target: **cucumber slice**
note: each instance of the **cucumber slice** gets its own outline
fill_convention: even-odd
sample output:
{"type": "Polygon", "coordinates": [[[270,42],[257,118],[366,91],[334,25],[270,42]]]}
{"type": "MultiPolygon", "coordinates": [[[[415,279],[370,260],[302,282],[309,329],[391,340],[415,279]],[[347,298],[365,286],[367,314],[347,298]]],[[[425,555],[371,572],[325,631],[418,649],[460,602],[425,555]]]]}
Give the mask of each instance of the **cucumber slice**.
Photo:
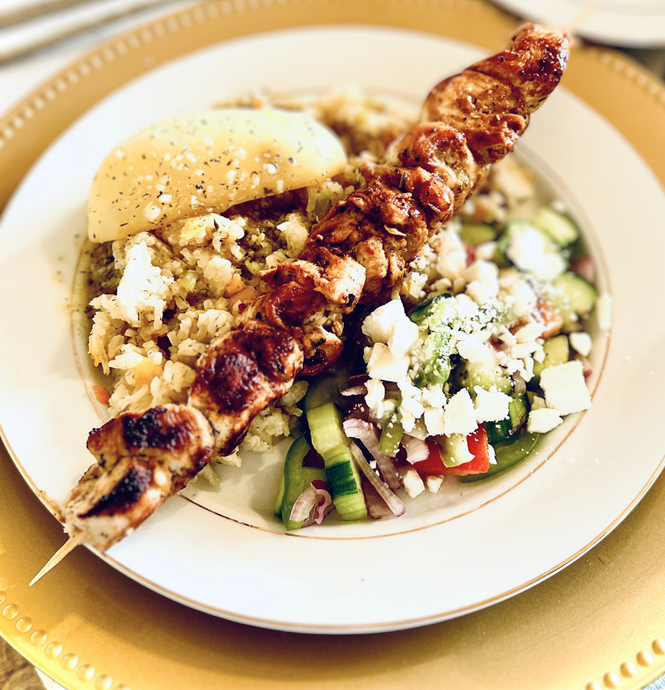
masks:
{"type": "Polygon", "coordinates": [[[462,226],[460,233],[460,237],[465,245],[472,246],[477,246],[486,242],[495,240],[498,232],[490,225],[475,223],[467,223],[462,226]]]}
{"type": "Polygon", "coordinates": [[[538,381],[543,370],[549,367],[565,363],[568,361],[570,352],[568,338],[565,334],[561,334],[546,341],[543,346],[545,357],[542,362],[534,361],[533,375],[536,382],[538,381]]]}
{"type": "Polygon", "coordinates": [[[561,248],[548,234],[538,227],[528,222],[515,220],[508,223],[498,239],[496,253],[498,257],[503,259],[503,266],[512,264],[522,271],[530,273],[543,280],[549,280],[562,273],[566,270],[567,264],[561,252],[561,248]]]}
{"type": "Polygon", "coordinates": [[[521,432],[512,440],[494,445],[496,457],[496,463],[491,465],[489,470],[485,473],[463,476],[459,478],[461,482],[466,483],[478,481],[498,474],[512,467],[527,457],[534,450],[540,434],[521,432]]]}
{"type": "Polygon", "coordinates": [[[326,471],[326,480],[331,489],[332,498],[339,517],[343,520],[355,520],[367,517],[367,510],[359,474],[354,460],[348,447],[349,440],[343,432],[342,417],[339,409],[332,401],[306,411],[313,448],[323,457],[326,471]]]}
{"type": "Polygon", "coordinates": [[[310,383],[303,402],[304,412],[329,402],[339,404],[340,391],[348,386],[348,373],[343,369],[341,370],[330,370],[315,377],[310,383]]]}
{"type": "Polygon", "coordinates": [[[305,458],[310,451],[311,447],[304,436],[300,436],[291,445],[286,457],[275,513],[282,521],[287,530],[300,529],[305,521],[295,521],[290,519],[293,506],[302,493],[308,488],[311,482],[316,479],[326,480],[326,474],[324,470],[317,468],[304,468],[302,464],[305,458]]]}
{"type": "Polygon", "coordinates": [[[410,319],[419,326],[425,319],[430,319],[429,325],[430,330],[434,330],[438,327],[449,323],[454,315],[454,311],[449,311],[450,303],[448,302],[454,295],[446,293],[434,296],[420,303],[413,308],[409,315],[410,319]]]}
{"type": "Polygon", "coordinates": [[[531,223],[545,232],[561,247],[567,247],[578,239],[580,233],[577,227],[570,218],[556,211],[550,207],[542,207],[531,220],[531,223]]]}
{"type": "Polygon", "coordinates": [[[475,385],[489,391],[494,386],[500,392],[508,394],[512,393],[512,381],[503,374],[500,367],[493,368],[473,363],[467,361],[460,373],[459,381],[469,392],[472,397],[475,396],[475,385]]]}
{"type": "Polygon", "coordinates": [[[426,343],[427,349],[432,353],[428,360],[421,363],[414,379],[414,384],[419,387],[425,387],[430,385],[443,386],[450,376],[451,366],[450,360],[451,352],[448,328],[457,316],[457,312],[450,301],[452,295],[446,294],[439,294],[416,306],[410,314],[411,321],[419,325],[426,323],[429,330],[426,343]]]}
{"type": "Polygon", "coordinates": [[[324,458],[337,448],[347,446],[349,442],[343,430],[341,413],[335,404],[329,402],[314,408],[309,409],[306,413],[311,436],[312,444],[319,454],[324,458]]]}
{"type": "Polygon", "coordinates": [[[379,451],[391,457],[396,457],[404,432],[402,425],[399,420],[397,413],[393,413],[388,422],[384,424],[379,442],[379,451]]]}
{"type": "Polygon", "coordinates": [[[526,221],[520,220],[516,220],[508,222],[498,238],[498,249],[505,255],[508,247],[510,243],[518,239],[523,235],[536,230],[541,236],[546,250],[560,254],[560,248],[550,235],[539,227],[526,221]]]}
{"type": "Polygon", "coordinates": [[[557,277],[553,282],[554,291],[553,298],[554,305],[560,312],[564,320],[564,330],[569,332],[576,330],[579,319],[588,316],[594,306],[599,294],[598,290],[593,285],[577,274],[569,271],[557,277]]]}
{"type": "Polygon", "coordinates": [[[464,464],[473,460],[474,456],[469,450],[468,445],[467,436],[463,434],[451,434],[445,438],[445,441],[442,449],[441,460],[446,467],[455,467],[464,464]]]}
{"type": "Polygon", "coordinates": [[[450,341],[448,335],[442,332],[431,333],[427,338],[431,341],[427,345],[431,347],[432,354],[426,362],[421,363],[414,378],[414,384],[420,388],[424,388],[431,385],[441,387],[448,381],[451,371],[451,363],[450,359],[451,355],[450,341]]]}
{"type": "Polygon", "coordinates": [[[498,422],[485,423],[488,440],[491,444],[502,442],[507,440],[517,432],[522,427],[526,420],[529,406],[527,396],[522,394],[514,396],[512,401],[508,404],[509,413],[507,418],[498,422]]]}
{"type": "Polygon", "coordinates": [[[332,498],[336,509],[341,519],[347,521],[363,519],[367,517],[367,510],[360,477],[354,460],[347,445],[331,450],[324,458],[327,482],[331,488],[332,498]]]}

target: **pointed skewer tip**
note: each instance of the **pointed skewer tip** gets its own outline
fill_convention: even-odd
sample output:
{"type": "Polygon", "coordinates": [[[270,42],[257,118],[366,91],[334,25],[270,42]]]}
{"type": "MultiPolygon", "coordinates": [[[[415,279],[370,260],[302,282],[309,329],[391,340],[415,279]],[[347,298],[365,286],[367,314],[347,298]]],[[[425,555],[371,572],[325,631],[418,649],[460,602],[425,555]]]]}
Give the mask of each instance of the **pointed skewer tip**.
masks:
{"type": "Polygon", "coordinates": [[[80,531],[68,539],[63,545],[49,560],[29,584],[29,587],[33,585],[67,556],[73,550],[84,541],[85,531],[80,531]]]}
{"type": "Polygon", "coordinates": [[[570,36],[576,36],[581,26],[587,22],[590,18],[598,12],[599,6],[599,0],[590,0],[585,3],[565,28],[565,33],[570,36]]]}

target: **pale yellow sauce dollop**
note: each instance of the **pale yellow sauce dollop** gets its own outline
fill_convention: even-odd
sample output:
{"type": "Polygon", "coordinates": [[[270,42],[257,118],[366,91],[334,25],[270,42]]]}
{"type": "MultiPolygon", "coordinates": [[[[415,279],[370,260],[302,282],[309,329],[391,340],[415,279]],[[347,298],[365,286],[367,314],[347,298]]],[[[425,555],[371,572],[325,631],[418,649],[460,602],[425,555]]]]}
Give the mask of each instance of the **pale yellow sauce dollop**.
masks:
{"type": "Polygon", "coordinates": [[[210,212],[222,213],[236,204],[303,187],[318,186],[344,169],[347,159],[340,141],[330,130],[303,113],[270,109],[229,108],[204,112],[192,117],[154,125],[126,141],[108,156],[97,173],[90,192],[88,208],[88,233],[91,241],[101,242],[119,239],[210,212]]]}

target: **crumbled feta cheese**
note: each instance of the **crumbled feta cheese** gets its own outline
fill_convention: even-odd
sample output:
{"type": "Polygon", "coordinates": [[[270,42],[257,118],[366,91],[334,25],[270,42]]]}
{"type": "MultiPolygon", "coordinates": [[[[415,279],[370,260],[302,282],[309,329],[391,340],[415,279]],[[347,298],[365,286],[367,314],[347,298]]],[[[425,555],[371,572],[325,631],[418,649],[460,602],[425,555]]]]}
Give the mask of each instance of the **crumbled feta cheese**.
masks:
{"type": "Polygon", "coordinates": [[[419,387],[415,386],[410,382],[405,380],[403,381],[397,382],[397,385],[404,398],[414,398],[419,401],[422,396],[422,391],[419,387]]]}
{"type": "Polygon", "coordinates": [[[598,298],[595,305],[595,311],[597,323],[600,329],[607,332],[611,327],[612,323],[612,298],[610,294],[606,292],[602,292],[598,298]]]}
{"type": "Polygon", "coordinates": [[[371,378],[366,382],[367,392],[365,398],[365,402],[370,410],[370,411],[375,417],[380,418],[383,416],[383,404],[385,397],[385,388],[381,380],[371,378]]]}
{"type": "Polygon", "coordinates": [[[414,498],[424,491],[425,491],[425,486],[419,474],[416,469],[409,467],[404,472],[403,477],[404,489],[410,497],[414,498]]]}
{"type": "Polygon", "coordinates": [[[408,359],[405,357],[396,357],[385,344],[380,342],[373,345],[367,366],[367,372],[370,377],[384,380],[394,382],[402,381],[406,379],[408,368],[408,359]]]}
{"type": "Polygon", "coordinates": [[[498,280],[499,274],[499,270],[497,265],[488,261],[477,259],[467,267],[464,272],[463,276],[468,283],[476,281],[483,285],[487,290],[491,296],[496,296],[499,291],[499,284],[498,280]]]}
{"type": "Polygon", "coordinates": [[[479,314],[479,308],[475,301],[472,298],[465,294],[460,294],[455,297],[458,315],[462,321],[467,321],[475,317],[479,314]]]}
{"type": "Polygon", "coordinates": [[[428,492],[436,494],[438,493],[444,481],[444,476],[427,476],[425,480],[425,484],[428,492]]]}
{"type": "Polygon", "coordinates": [[[440,408],[442,409],[446,403],[446,396],[442,389],[437,386],[429,386],[422,391],[422,399],[424,404],[433,407],[440,408]]]}
{"type": "Polygon", "coordinates": [[[499,274],[499,282],[500,288],[509,292],[519,282],[523,280],[522,276],[517,269],[513,267],[500,269],[499,274]]]}
{"type": "Polygon", "coordinates": [[[565,415],[587,409],[591,406],[591,398],[584,379],[582,362],[574,360],[563,364],[552,366],[543,370],[540,378],[541,386],[544,392],[547,406],[556,410],[561,414],[565,415]]]}
{"type": "Polygon", "coordinates": [[[481,244],[476,247],[476,258],[488,261],[492,260],[495,255],[496,251],[497,243],[494,241],[490,241],[481,244]]]}
{"type": "Polygon", "coordinates": [[[424,288],[428,280],[428,275],[425,273],[420,273],[414,271],[405,278],[402,283],[402,294],[405,294],[414,299],[419,300],[425,297],[424,288]]]}
{"type": "Polygon", "coordinates": [[[402,401],[400,405],[400,413],[404,414],[405,411],[414,417],[414,420],[421,417],[423,415],[424,409],[423,405],[414,398],[410,397],[403,397],[402,401]]]}
{"type": "Polygon", "coordinates": [[[420,440],[425,440],[430,435],[427,429],[423,418],[419,418],[421,419],[416,420],[413,427],[409,432],[409,435],[420,440]]]}
{"type": "Polygon", "coordinates": [[[530,433],[545,433],[555,428],[563,422],[558,410],[547,408],[531,409],[527,422],[527,431],[530,433]]]}
{"type": "Polygon", "coordinates": [[[510,293],[513,298],[512,309],[513,315],[517,318],[531,314],[533,311],[537,301],[537,297],[528,282],[524,280],[520,280],[511,287],[510,293]]]}
{"type": "Polygon", "coordinates": [[[546,403],[544,398],[540,396],[534,395],[531,404],[531,409],[534,410],[543,408],[547,407],[546,403]]]}
{"type": "Polygon", "coordinates": [[[508,417],[509,411],[508,406],[512,398],[508,395],[497,391],[495,387],[488,391],[476,385],[474,389],[476,393],[475,408],[476,421],[479,423],[500,421],[508,417]]]}
{"type": "Polygon", "coordinates": [[[392,353],[397,357],[401,357],[405,355],[415,346],[419,339],[419,331],[418,326],[407,317],[405,316],[396,323],[394,331],[388,341],[388,346],[392,353]]]}
{"type": "Polygon", "coordinates": [[[590,354],[592,346],[592,338],[587,332],[574,332],[569,335],[569,341],[572,348],[585,357],[586,357],[590,354]]]}
{"type": "Polygon", "coordinates": [[[466,389],[462,389],[449,400],[444,410],[444,433],[448,436],[452,434],[461,434],[466,435],[472,433],[477,427],[474,405],[468,392],[466,389]]]}
{"type": "Polygon", "coordinates": [[[526,343],[517,343],[512,346],[510,354],[515,359],[522,359],[527,357],[537,350],[541,347],[538,343],[534,342],[528,342],[526,343]]]}
{"type": "Polygon", "coordinates": [[[551,280],[563,273],[566,269],[565,259],[557,252],[548,251],[546,241],[540,231],[535,228],[529,227],[509,243],[506,254],[513,264],[523,271],[531,273],[540,280],[551,280]]]}
{"type": "Polygon", "coordinates": [[[447,230],[440,234],[440,240],[437,249],[438,253],[437,270],[442,277],[452,280],[460,276],[466,268],[467,258],[466,251],[458,234],[451,230],[447,230]]]}
{"type": "Polygon", "coordinates": [[[457,341],[457,348],[458,352],[461,356],[472,364],[489,365],[493,360],[492,354],[488,346],[480,341],[477,336],[470,336],[465,339],[457,341]]]}
{"type": "Polygon", "coordinates": [[[517,343],[531,343],[541,336],[544,329],[544,326],[538,322],[532,321],[516,331],[515,338],[517,343]]]}
{"type": "Polygon", "coordinates": [[[522,377],[525,383],[529,382],[533,378],[534,372],[534,357],[526,357],[522,360],[523,362],[522,377]]]}
{"type": "Polygon", "coordinates": [[[470,296],[478,305],[483,305],[490,301],[492,295],[488,288],[478,281],[472,281],[466,285],[466,294],[470,296]]]}
{"type": "Polygon", "coordinates": [[[401,425],[405,433],[411,434],[412,430],[415,428],[416,420],[415,416],[407,409],[400,407],[400,417],[401,425]]]}
{"type": "Polygon", "coordinates": [[[425,424],[428,434],[433,436],[444,434],[444,411],[442,408],[426,407],[423,415],[425,424]]]}
{"type": "Polygon", "coordinates": [[[397,324],[401,324],[403,320],[409,320],[405,313],[403,305],[400,299],[394,299],[379,307],[372,312],[364,319],[362,327],[362,332],[366,335],[371,338],[374,343],[388,343],[391,337],[395,332],[397,324]]]}

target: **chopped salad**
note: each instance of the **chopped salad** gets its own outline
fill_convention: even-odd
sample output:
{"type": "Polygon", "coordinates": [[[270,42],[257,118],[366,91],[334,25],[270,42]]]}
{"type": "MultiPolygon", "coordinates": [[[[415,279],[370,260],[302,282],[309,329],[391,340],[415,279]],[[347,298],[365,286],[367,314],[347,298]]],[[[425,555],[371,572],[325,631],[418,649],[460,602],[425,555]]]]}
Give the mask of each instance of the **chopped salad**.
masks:
{"type": "Polygon", "coordinates": [[[539,437],[560,425],[565,416],[589,409],[592,400],[585,381],[592,371],[589,356],[594,343],[587,327],[593,313],[600,331],[610,327],[611,298],[594,287],[594,264],[576,225],[559,202],[512,212],[509,195],[490,190],[468,203],[460,216],[438,230],[412,273],[384,304],[359,316],[354,339],[347,343],[344,365],[311,381],[303,403],[307,426],[289,449],[274,512],[289,531],[320,522],[334,509],[343,520],[402,516],[405,512],[404,493],[413,498],[426,491],[437,493],[445,481],[474,482],[496,476],[526,458],[536,447],[539,437]]]}

